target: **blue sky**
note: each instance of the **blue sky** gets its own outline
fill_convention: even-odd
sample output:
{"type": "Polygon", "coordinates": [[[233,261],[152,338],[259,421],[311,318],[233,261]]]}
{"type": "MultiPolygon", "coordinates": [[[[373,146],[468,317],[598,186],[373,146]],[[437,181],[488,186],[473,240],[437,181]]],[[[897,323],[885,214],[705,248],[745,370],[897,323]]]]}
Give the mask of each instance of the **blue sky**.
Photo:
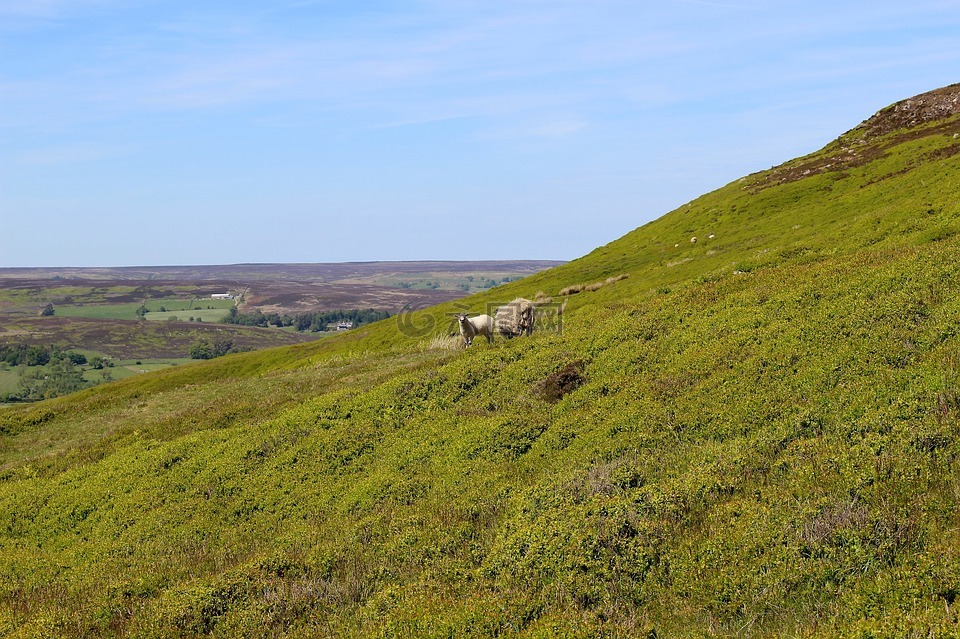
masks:
{"type": "Polygon", "coordinates": [[[960,81],[960,1],[597,0],[363,1],[0,0],[0,266],[97,266],[438,259],[573,259],[710,190],[820,147],[896,100],[960,81]]]}

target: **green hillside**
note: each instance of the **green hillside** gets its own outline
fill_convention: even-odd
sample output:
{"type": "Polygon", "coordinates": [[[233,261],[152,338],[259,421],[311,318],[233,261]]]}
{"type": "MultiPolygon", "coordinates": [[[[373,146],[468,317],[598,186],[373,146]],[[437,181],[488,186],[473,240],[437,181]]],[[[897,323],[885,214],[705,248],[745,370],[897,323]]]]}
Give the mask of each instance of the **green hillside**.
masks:
{"type": "Polygon", "coordinates": [[[960,632],[960,84],[892,105],[814,154],[733,182],[568,264],[469,298],[309,344],[237,355],[124,380],[47,402],[0,410],[0,635],[12,637],[786,637],[948,637],[960,632]],[[561,331],[541,330],[530,337],[451,349],[449,313],[465,306],[480,314],[490,304],[540,292],[567,303],[561,331]],[[579,293],[559,296],[561,289],[591,283],[579,293]]]}

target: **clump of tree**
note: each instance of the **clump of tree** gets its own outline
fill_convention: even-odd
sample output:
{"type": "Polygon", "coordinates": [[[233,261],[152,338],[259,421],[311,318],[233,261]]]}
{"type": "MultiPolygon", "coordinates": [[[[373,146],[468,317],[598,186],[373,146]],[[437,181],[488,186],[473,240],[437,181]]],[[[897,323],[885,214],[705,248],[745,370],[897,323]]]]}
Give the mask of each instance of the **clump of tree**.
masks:
{"type": "Polygon", "coordinates": [[[24,371],[19,380],[17,399],[25,401],[48,399],[71,393],[93,385],[94,384],[83,379],[83,370],[67,358],[61,358],[52,361],[47,369],[36,369],[28,372],[24,371]]]}
{"type": "Polygon", "coordinates": [[[10,402],[43,400],[65,395],[92,386],[95,382],[85,380],[81,366],[88,363],[85,354],[69,351],[65,351],[56,346],[36,345],[17,345],[13,346],[0,346],[0,364],[17,366],[19,371],[18,390],[7,395],[2,400],[10,402]]]}
{"type": "Polygon", "coordinates": [[[225,323],[248,326],[266,327],[270,326],[283,327],[293,327],[298,331],[311,331],[315,332],[329,330],[341,322],[352,322],[354,327],[385,319],[390,317],[390,313],[382,310],[368,309],[360,309],[329,311],[325,311],[313,313],[302,313],[294,315],[273,313],[263,313],[259,310],[249,313],[241,313],[233,306],[229,311],[228,316],[221,321],[225,323]]]}
{"type": "Polygon", "coordinates": [[[45,317],[50,317],[55,315],[55,309],[52,303],[48,303],[40,310],[40,316],[45,317]]]}
{"type": "Polygon", "coordinates": [[[192,345],[189,352],[189,356],[193,359],[199,359],[204,360],[211,359],[232,353],[243,352],[252,350],[248,347],[235,346],[231,340],[217,340],[212,343],[205,339],[200,339],[192,345]]]}
{"type": "Polygon", "coordinates": [[[22,344],[14,345],[0,345],[0,361],[12,367],[21,365],[31,367],[48,365],[52,360],[63,359],[69,359],[73,364],[82,365],[88,363],[85,355],[76,351],[63,350],[62,347],[36,344],[32,345],[22,344]]]}
{"type": "Polygon", "coordinates": [[[104,370],[114,366],[113,362],[107,358],[96,356],[91,358],[89,362],[91,369],[96,370],[104,370]]]}
{"type": "Polygon", "coordinates": [[[50,362],[51,351],[50,347],[39,345],[33,345],[19,344],[15,345],[0,346],[0,360],[11,366],[42,366],[50,362]]]}

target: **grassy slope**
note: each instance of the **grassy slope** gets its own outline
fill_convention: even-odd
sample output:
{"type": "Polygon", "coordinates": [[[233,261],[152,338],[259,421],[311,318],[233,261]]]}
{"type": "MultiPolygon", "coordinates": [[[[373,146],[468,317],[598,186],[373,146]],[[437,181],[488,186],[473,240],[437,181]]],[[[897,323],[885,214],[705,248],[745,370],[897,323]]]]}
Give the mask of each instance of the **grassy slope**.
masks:
{"type": "MultiPolygon", "coordinates": [[[[562,335],[547,333],[459,352],[427,348],[429,335],[408,338],[393,320],[323,342],[235,356],[131,379],[0,415],[0,631],[15,636],[237,636],[490,637],[732,635],[902,636],[909,631],[946,635],[960,633],[954,601],[960,589],[959,346],[960,164],[955,153],[960,122],[955,119],[869,141],[872,161],[779,184],[774,177],[795,166],[819,166],[859,133],[771,173],[754,175],[709,194],[576,261],[465,301],[479,312],[485,303],[629,273],[629,279],[571,297],[562,335]],[[586,383],[554,404],[534,393],[537,383],[568,363],[583,361],[586,383]]],[[[452,303],[410,320],[423,327],[454,308],[452,303]]]]}

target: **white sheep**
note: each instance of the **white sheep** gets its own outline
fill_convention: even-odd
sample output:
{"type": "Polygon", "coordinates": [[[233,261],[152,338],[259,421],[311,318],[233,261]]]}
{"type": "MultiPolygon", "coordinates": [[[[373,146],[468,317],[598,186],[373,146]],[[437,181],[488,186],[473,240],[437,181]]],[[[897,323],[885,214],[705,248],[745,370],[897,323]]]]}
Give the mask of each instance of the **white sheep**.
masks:
{"type": "Polygon", "coordinates": [[[493,343],[493,334],[494,320],[491,316],[484,314],[469,319],[465,314],[459,314],[457,317],[460,329],[460,333],[464,340],[465,346],[470,346],[477,335],[484,335],[489,343],[493,343]]]}

